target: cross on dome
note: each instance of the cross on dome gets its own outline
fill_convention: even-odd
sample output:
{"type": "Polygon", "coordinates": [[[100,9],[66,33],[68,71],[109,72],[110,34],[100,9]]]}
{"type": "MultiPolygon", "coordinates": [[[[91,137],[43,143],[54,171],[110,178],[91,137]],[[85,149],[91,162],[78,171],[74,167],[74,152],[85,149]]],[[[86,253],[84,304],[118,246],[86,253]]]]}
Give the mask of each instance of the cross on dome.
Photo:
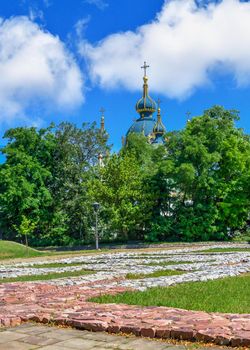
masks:
{"type": "Polygon", "coordinates": [[[144,60],[144,65],[140,67],[142,68],[140,69],[144,69],[144,77],[146,77],[147,69],[147,68],[151,67],[145,63],[147,62],[145,61],[144,60]]]}

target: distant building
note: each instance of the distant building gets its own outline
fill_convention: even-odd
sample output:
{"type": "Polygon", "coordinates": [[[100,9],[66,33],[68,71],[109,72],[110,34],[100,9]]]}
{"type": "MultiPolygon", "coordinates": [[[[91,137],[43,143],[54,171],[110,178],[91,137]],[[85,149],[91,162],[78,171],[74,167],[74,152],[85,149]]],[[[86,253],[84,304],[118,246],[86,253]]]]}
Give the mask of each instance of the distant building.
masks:
{"type": "MultiPolygon", "coordinates": [[[[164,134],[166,133],[166,129],[162,121],[161,114],[160,104],[160,100],[158,99],[157,103],[149,96],[148,87],[148,78],[146,74],[147,69],[149,66],[144,61],[144,65],[140,68],[144,68],[144,72],[143,81],[144,81],[143,88],[143,93],[141,98],[137,102],[135,107],[136,111],[139,115],[139,118],[135,120],[129,129],[126,135],[122,137],[122,146],[126,145],[127,136],[132,133],[144,135],[148,140],[149,144],[156,145],[164,144],[165,142],[164,134]],[[154,114],[157,109],[157,116],[155,120],[154,114]]],[[[101,113],[101,120],[100,129],[102,133],[106,133],[105,127],[104,116],[104,111],[103,107],[100,111],[101,113]]],[[[99,155],[99,164],[102,165],[103,163],[103,155],[99,155]]]]}
{"type": "MultiPolygon", "coordinates": [[[[155,145],[159,144],[163,144],[165,141],[164,136],[166,129],[162,121],[161,115],[160,102],[158,99],[158,109],[156,103],[149,95],[148,90],[148,78],[146,74],[146,71],[149,66],[144,61],[144,65],[140,68],[144,68],[144,73],[143,82],[144,80],[143,89],[143,94],[136,104],[136,112],[140,115],[138,119],[134,121],[134,122],[127,132],[126,137],[131,133],[142,134],[148,138],[148,142],[155,145]],[[157,119],[155,119],[153,115],[156,111],[157,108],[157,119]]],[[[122,143],[126,143],[126,139],[125,139],[122,143]]]]}

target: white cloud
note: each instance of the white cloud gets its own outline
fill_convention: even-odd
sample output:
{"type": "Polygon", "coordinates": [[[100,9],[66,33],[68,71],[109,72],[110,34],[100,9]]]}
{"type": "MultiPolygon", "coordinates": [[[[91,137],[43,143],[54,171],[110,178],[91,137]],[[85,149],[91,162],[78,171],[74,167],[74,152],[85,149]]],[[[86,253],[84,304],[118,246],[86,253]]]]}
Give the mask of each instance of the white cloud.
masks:
{"type": "Polygon", "coordinates": [[[85,31],[89,22],[90,22],[91,18],[91,16],[89,15],[87,16],[82,18],[77,21],[74,27],[75,27],[76,34],[78,38],[82,38],[85,31]]]}
{"type": "Polygon", "coordinates": [[[8,20],[0,19],[0,119],[3,120],[17,118],[22,118],[24,121],[27,117],[26,112],[30,107],[53,110],[71,109],[80,105],[83,101],[83,88],[84,82],[80,70],[71,54],[67,50],[59,38],[43,30],[36,24],[26,17],[15,17],[8,20]]]}
{"type": "Polygon", "coordinates": [[[85,0],[86,3],[93,5],[95,5],[98,9],[103,10],[108,7],[108,3],[104,0],[85,0]]]}
{"type": "Polygon", "coordinates": [[[194,0],[174,0],[165,2],[161,11],[152,22],[139,27],[134,31],[121,32],[110,35],[95,45],[82,41],[79,46],[81,54],[87,58],[92,80],[104,88],[110,89],[121,86],[131,90],[136,90],[140,87],[142,73],[139,68],[146,59],[151,66],[149,74],[150,78],[150,88],[156,92],[161,93],[169,97],[184,98],[188,96],[197,88],[211,83],[211,72],[215,70],[232,74],[238,86],[250,85],[250,3],[237,0],[223,0],[219,3],[207,1],[205,6],[198,6],[194,0]]]}
{"type": "Polygon", "coordinates": [[[29,10],[29,17],[31,21],[35,21],[37,19],[43,21],[44,21],[44,15],[43,11],[42,11],[39,9],[35,7],[30,7],[29,10]]]}

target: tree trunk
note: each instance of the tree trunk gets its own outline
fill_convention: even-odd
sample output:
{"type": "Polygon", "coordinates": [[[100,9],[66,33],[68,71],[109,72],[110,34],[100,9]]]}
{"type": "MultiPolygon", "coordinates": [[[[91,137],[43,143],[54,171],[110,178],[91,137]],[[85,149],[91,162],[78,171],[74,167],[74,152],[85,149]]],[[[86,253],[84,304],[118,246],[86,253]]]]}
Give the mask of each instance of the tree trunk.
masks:
{"type": "Polygon", "coordinates": [[[25,234],[25,238],[26,252],[27,257],[29,255],[28,244],[28,239],[27,234],[25,234]]]}

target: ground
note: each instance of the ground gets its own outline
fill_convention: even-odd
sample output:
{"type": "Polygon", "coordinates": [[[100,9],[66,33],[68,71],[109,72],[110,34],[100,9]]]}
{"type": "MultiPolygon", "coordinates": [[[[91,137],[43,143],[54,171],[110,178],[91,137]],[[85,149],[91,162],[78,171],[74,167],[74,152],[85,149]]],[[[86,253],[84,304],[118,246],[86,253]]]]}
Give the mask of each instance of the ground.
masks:
{"type": "MultiPolygon", "coordinates": [[[[242,310],[232,310],[227,314],[221,314],[201,311],[203,306],[197,311],[179,309],[178,303],[173,307],[168,307],[168,300],[165,307],[151,306],[137,306],[122,304],[99,304],[89,301],[92,297],[99,297],[105,294],[114,295],[118,293],[139,291],[147,293],[151,287],[158,288],[163,288],[175,285],[181,288],[186,286],[191,282],[197,286],[200,281],[220,281],[224,278],[246,275],[250,270],[250,250],[248,244],[220,244],[201,244],[193,246],[165,246],[155,249],[126,251],[74,256],[50,258],[43,257],[16,263],[3,263],[0,267],[0,276],[2,282],[10,278],[14,280],[34,279],[37,274],[42,281],[32,282],[1,283],[0,288],[0,318],[2,327],[15,326],[22,322],[33,321],[73,327],[85,330],[130,333],[147,337],[163,339],[171,338],[196,341],[213,342],[220,345],[241,346],[250,346],[250,314],[231,313],[244,311],[244,304],[242,310]],[[45,281],[49,273],[54,278],[45,281]],[[60,273],[64,273],[63,278],[57,278],[60,273]]],[[[189,295],[190,299],[194,299],[196,295],[189,295]]],[[[111,300],[116,302],[115,295],[111,300]]],[[[219,289],[217,297],[221,297],[219,289]]],[[[245,306],[250,308],[247,301],[245,306]]],[[[204,291],[204,301],[206,296],[204,291]]]]}
{"type": "MultiPolygon", "coordinates": [[[[132,335],[127,336],[121,335],[111,335],[103,332],[99,333],[92,333],[88,331],[83,331],[66,328],[50,327],[42,325],[29,324],[25,324],[4,330],[0,334],[0,350],[56,350],[129,350],[195,350],[207,350],[204,344],[198,344],[194,347],[193,343],[183,342],[165,341],[139,338],[132,335]]],[[[213,346],[212,350],[220,350],[213,346]]]]}

